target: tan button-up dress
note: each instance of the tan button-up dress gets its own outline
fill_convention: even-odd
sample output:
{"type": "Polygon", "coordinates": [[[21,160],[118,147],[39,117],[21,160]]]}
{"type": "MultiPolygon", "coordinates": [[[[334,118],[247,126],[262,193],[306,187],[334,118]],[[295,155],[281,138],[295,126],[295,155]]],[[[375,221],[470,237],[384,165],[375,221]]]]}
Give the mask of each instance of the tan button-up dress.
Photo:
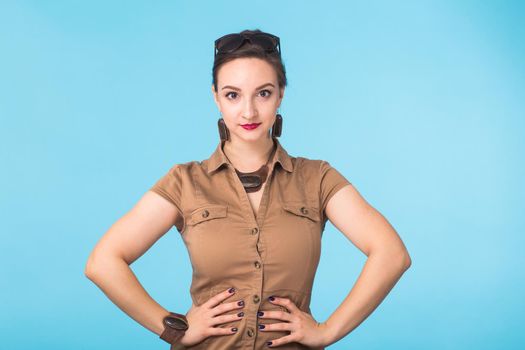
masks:
{"type": "MultiPolygon", "coordinates": [[[[320,257],[322,234],[327,220],[324,210],[329,199],[340,189],[351,183],[326,161],[289,156],[278,140],[274,138],[277,148],[269,164],[269,172],[258,210],[255,216],[246,192],[232,165],[223,152],[223,142],[219,142],[213,154],[206,160],[176,164],[150,188],[176,206],[179,213],[174,223],[188,249],[193,271],[190,293],[194,304],[199,306],[213,296],[232,286],[236,288],[236,294],[223,302],[241,299],[245,300],[244,317],[240,320],[219,325],[217,327],[238,327],[237,334],[212,336],[189,349],[267,349],[266,342],[287,335],[288,331],[260,331],[257,324],[267,324],[287,321],[257,318],[257,310],[280,310],[280,306],[271,303],[267,298],[272,295],[291,299],[303,312],[310,313],[310,301],[313,282],[320,257]]],[[[303,345],[296,342],[277,347],[281,349],[309,349],[303,345]]],[[[240,309],[228,313],[239,313],[240,309]]]]}

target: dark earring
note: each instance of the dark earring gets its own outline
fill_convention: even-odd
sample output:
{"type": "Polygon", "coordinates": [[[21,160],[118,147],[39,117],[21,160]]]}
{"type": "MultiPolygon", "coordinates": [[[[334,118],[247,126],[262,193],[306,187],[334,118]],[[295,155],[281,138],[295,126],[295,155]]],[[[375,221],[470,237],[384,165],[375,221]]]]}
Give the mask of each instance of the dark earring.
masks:
{"type": "Polygon", "coordinates": [[[282,122],[283,118],[282,118],[281,114],[276,114],[276,119],[272,127],[272,129],[271,134],[272,138],[281,136],[282,130],[282,122]]]}
{"type": "Polygon", "coordinates": [[[218,125],[219,133],[221,141],[227,141],[230,139],[229,135],[229,131],[225,123],[223,118],[219,118],[218,121],[218,125]]]}

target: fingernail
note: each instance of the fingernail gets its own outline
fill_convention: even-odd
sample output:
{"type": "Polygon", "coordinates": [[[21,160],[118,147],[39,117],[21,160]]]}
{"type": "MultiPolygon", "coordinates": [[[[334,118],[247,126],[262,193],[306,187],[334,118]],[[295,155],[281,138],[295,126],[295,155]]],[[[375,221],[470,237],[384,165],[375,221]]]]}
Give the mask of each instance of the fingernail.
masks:
{"type": "Polygon", "coordinates": [[[232,293],[236,290],[234,289],[236,288],[232,287],[229,289],[228,290],[229,293],[232,293]]]}
{"type": "Polygon", "coordinates": [[[270,341],[266,343],[268,346],[272,345],[272,342],[270,341]]]}
{"type": "Polygon", "coordinates": [[[264,312],[260,311],[258,311],[257,315],[260,317],[264,315],[264,312]]]}
{"type": "Polygon", "coordinates": [[[271,301],[274,301],[275,299],[275,297],[274,296],[270,296],[268,299],[271,301]]]}
{"type": "Polygon", "coordinates": [[[237,332],[238,329],[234,327],[235,328],[230,329],[234,332],[237,332]]]}
{"type": "Polygon", "coordinates": [[[239,317],[243,317],[244,316],[244,312],[241,312],[236,315],[239,317]]]}
{"type": "Polygon", "coordinates": [[[259,329],[264,329],[265,327],[265,325],[261,324],[259,324],[259,329]]]}
{"type": "Polygon", "coordinates": [[[237,303],[239,306],[243,306],[244,305],[244,301],[242,300],[237,303]]]}

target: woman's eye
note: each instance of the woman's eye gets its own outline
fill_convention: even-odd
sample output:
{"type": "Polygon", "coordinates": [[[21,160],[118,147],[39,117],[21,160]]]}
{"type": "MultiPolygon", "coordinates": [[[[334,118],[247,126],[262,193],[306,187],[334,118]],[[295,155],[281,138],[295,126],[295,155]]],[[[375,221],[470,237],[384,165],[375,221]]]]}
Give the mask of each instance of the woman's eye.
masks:
{"type": "Polygon", "coordinates": [[[235,92],[230,92],[228,93],[224,96],[228,97],[231,95],[229,94],[234,94],[235,96],[233,97],[235,97],[237,93],[235,92]]]}
{"type": "Polygon", "coordinates": [[[261,93],[266,93],[264,92],[268,93],[263,96],[264,97],[269,97],[271,95],[271,91],[267,90],[261,90],[261,93]]]}

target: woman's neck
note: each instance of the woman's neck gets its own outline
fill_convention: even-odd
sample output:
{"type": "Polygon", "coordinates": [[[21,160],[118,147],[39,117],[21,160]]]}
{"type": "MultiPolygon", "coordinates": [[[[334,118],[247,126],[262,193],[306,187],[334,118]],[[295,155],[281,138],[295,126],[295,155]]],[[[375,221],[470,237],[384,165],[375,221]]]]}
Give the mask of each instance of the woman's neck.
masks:
{"type": "Polygon", "coordinates": [[[273,138],[268,137],[268,138],[261,139],[255,142],[244,142],[237,139],[230,140],[225,142],[223,147],[223,151],[236,169],[241,172],[252,172],[258,170],[262,165],[266,164],[274,146],[273,138]]]}

